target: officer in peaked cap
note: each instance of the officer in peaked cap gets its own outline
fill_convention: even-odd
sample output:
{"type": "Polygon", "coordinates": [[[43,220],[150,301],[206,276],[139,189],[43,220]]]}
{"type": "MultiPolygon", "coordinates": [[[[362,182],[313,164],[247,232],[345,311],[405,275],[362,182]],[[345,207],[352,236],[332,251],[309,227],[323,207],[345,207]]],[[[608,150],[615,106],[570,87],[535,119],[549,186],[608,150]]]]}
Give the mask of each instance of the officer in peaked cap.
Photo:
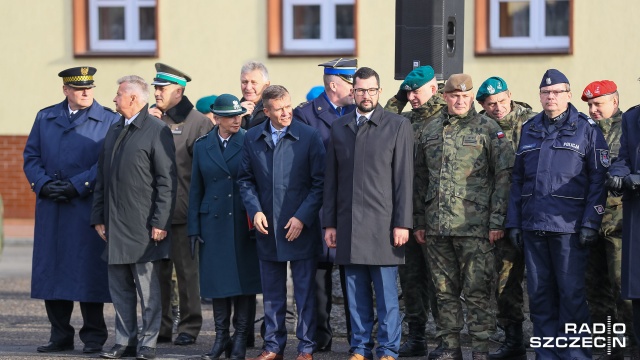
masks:
{"type": "Polygon", "coordinates": [[[193,147],[196,139],[209,132],[213,127],[211,120],[197,110],[184,93],[187,84],[192,78],[184,72],[166,64],[155,63],[156,75],[152,84],[154,86],[155,108],[149,109],[149,114],[159,118],[169,126],[173,134],[176,151],[177,174],[178,180],[177,198],[171,227],[172,243],[170,261],[162,261],[160,268],[162,319],[158,342],[170,342],[172,338],[173,312],[170,302],[172,269],[175,265],[178,287],[180,319],[178,323],[178,335],[174,341],[175,345],[191,345],[195,342],[202,325],[202,316],[198,283],[192,279],[198,279],[198,262],[192,259],[189,253],[189,239],[187,233],[187,220],[188,196],[191,178],[193,147]]]}
{"type": "MultiPolygon", "coordinates": [[[[357,68],[357,59],[338,58],[317,65],[323,67],[323,79],[324,91],[314,99],[303,103],[294,109],[293,118],[315,128],[320,132],[325,149],[329,141],[331,124],[338,118],[355,110],[354,100],[351,94],[353,78],[357,68]]],[[[331,275],[335,256],[335,249],[328,249],[323,241],[323,254],[319,257],[316,278],[316,292],[317,326],[315,338],[317,345],[317,351],[331,351],[332,337],[332,330],[330,324],[330,315],[332,303],[331,275]]],[[[344,305],[348,338],[351,339],[351,326],[346,293],[342,292],[345,300],[344,305]]],[[[344,285],[344,267],[340,266],[341,281],[344,285]]]]}
{"type": "Polygon", "coordinates": [[[104,139],[110,126],[119,120],[119,115],[95,101],[93,95],[95,68],[82,66],[63,70],[58,74],[63,80],[62,91],[66,98],[58,104],[42,109],[37,115],[24,150],[24,172],[36,196],[36,209],[31,297],[44,300],[51,330],[48,344],[38,347],[37,352],[56,352],[74,349],[74,329],[69,323],[76,300],[80,303],[83,320],[80,338],[84,345],[83,352],[88,353],[99,353],[108,336],[103,314],[103,304],[111,301],[108,287],[107,264],[100,259],[106,244],[89,225],[96,175],[95,168],[104,139]]]}

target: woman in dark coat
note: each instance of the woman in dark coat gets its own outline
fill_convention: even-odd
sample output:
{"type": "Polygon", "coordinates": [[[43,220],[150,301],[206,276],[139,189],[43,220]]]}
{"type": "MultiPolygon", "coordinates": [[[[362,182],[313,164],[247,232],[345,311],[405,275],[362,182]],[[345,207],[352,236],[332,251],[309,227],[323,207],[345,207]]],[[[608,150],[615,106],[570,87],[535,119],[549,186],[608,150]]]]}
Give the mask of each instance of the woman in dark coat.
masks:
{"type": "Polygon", "coordinates": [[[249,238],[249,225],[246,211],[242,203],[236,179],[236,174],[242,158],[241,150],[246,130],[240,128],[242,116],[246,111],[234,95],[224,94],[217,98],[211,108],[218,125],[210,132],[196,141],[194,148],[192,177],[189,198],[188,232],[192,242],[200,241],[200,290],[202,298],[212,298],[216,333],[216,339],[210,352],[202,356],[203,359],[217,359],[224,353],[234,359],[245,359],[246,338],[253,325],[253,309],[257,293],[261,293],[260,273],[255,241],[249,238]],[[229,333],[230,316],[232,304],[235,312],[234,319],[235,332],[232,340],[229,333]]]}

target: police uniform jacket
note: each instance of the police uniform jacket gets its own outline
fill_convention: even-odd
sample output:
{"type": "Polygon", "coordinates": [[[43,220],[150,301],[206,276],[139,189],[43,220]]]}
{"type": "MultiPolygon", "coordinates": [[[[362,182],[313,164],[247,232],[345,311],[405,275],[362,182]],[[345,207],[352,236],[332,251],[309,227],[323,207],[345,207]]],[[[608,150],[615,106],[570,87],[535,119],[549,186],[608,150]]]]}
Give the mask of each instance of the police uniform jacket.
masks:
{"type": "Polygon", "coordinates": [[[524,124],[513,170],[506,228],[520,228],[526,231],[544,231],[560,233],[576,233],[581,226],[596,230],[600,229],[606,195],[604,184],[605,174],[610,164],[609,151],[602,133],[593,120],[578,111],[573,105],[569,104],[568,112],[557,130],[549,133],[543,119],[547,115],[540,113],[524,124]]]}
{"type": "Polygon", "coordinates": [[[327,148],[329,140],[331,126],[336,119],[355,110],[355,105],[351,105],[343,107],[339,114],[329,101],[325,92],[324,92],[311,101],[302,104],[294,109],[293,114],[294,119],[298,120],[318,130],[322,138],[325,148],[327,148]]]}
{"type": "Polygon", "coordinates": [[[24,172],[36,196],[36,205],[34,243],[32,267],[32,298],[49,300],[66,300],[86,302],[111,302],[107,284],[107,265],[99,259],[106,245],[89,224],[89,220],[96,177],[98,157],[106,134],[110,126],[118,120],[119,116],[111,110],[103,107],[95,99],[91,106],[76,113],[70,122],[67,99],[58,104],[41,110],[37,115],[24,149],[24,172]],[[46,181],[69,180],[80,195],[67,203],[60,203],[38,196],[46,181]]]}

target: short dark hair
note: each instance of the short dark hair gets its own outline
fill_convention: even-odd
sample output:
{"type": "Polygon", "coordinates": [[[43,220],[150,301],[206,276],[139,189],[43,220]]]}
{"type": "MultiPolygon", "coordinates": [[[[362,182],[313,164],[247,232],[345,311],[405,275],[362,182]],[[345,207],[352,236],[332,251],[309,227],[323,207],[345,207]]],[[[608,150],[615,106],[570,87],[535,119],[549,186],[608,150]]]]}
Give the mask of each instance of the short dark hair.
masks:
{"type": "Polygon", "coordinates": [[[263,105],[268,107],[270,100],[274,100],[281,99],[290,94],[284,86],[280,85],[270,85],[263,91],[262,96],[263,105]]]}
{"type": "Polygon", "coordinates": [[[376,79],[378,87],[379,85],[380,87],[380,79],[378,73],[374,70],[368,67],[361,67],[355,72],[354,76],[353,85],[355,86],[356,81],[358,78],[363,79],[367,79],[372,77],[373,75],[376,79]]]}

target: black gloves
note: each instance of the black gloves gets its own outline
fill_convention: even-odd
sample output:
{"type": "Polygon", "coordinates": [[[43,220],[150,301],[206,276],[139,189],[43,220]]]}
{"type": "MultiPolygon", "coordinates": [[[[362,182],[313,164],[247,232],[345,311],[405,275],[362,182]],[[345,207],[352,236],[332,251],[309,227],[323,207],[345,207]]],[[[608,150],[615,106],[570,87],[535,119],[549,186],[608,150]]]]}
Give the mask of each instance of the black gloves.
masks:
{"type": "Polygon", "coordinates": [[[199,235],[195,235],[193,236],[189,236],[190,241],[190,245],[191,257],[193,260],[195,257],[195,250],[196,242],[203,243],[204,243],[204,241],[199,235]]]}
{"type": "Polygon", "coordinates": [[[598,231],[595,230],[590,228],[584,227],[583,226],[580,230],[579,237],[579,241],[581,246],[585,247],[589,246],[593,244],[597,241],[598,237],[598,231]]]}
{"type": "Polygon", "coordinates": [[[516,250],[520,253],[522,253],[524,249],[524,245],[522,237],[522,230],[518,228],[513,228],[509,230],[509,239],[516,250]]]}
{"type": "Polygon", "coordinates": [[[395,96],[398,101],[406,104],[408,102],[407,91],[405,90],[400,89],[395,96]]]}
{"type": "Polygon", "coordinates": [[[54,193],[57,193],[57,197],[53,198],[53,201],[58,202],[67,202],[79,195],[77,191],[71,182],[67,180],[63,181],[62,180],[58,180],[53,182],[51,186],[54,193]]]}
{"type": "Polygon", "coordinates": [[[640,190],[640,174],[630,174],[625,177],[622,182],[625,189],[631,191],[636,192],[640,190]]]}
{"type": "Polygon", "coordinates": [[[618,176],[611,176],[608,172],[607,174],[607,178],[605,181],[605,186],[611,191],[616,193],[620,193],[622,191],[623,183],[623,178],[622,178],[618,176]]]}
{"type": "Polygon", "coordinates": [[[55,183],[53,181],[49,181],[44,184],[40,190],[39,195],[42,198],[48,198],[52,199],[57,198],[58,194],[54,191],[53,183],[55,183]]]}

